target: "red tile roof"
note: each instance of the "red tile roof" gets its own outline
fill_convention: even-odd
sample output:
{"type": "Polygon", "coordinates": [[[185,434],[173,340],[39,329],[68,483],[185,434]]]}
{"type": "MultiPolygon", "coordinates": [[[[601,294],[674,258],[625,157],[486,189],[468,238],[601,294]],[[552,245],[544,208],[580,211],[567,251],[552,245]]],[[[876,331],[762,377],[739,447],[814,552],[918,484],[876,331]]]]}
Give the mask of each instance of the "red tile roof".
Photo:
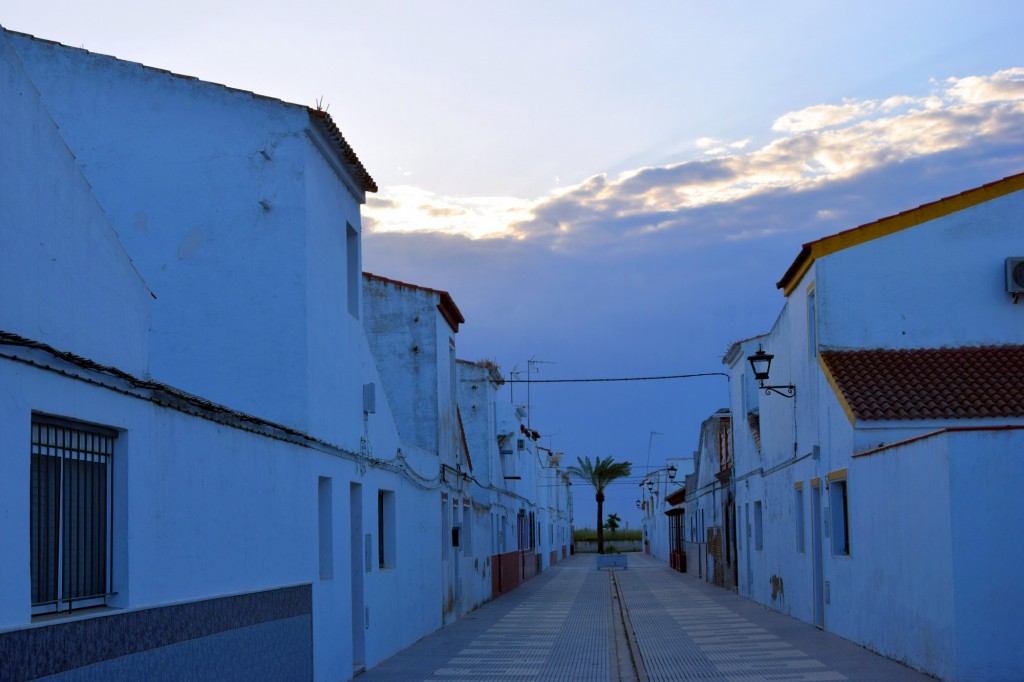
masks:
{"type": "Polygon", "coordinates": [[[990,346],[928,349],[891,350],[821,351],[821,360],[827,376],[851,419],[871,421],[934,419],[984,419],[1024,417],[1024,346],[990,346]]]}
{"type": "Polygon", "coordinates": [[[665,500],[667,503],[674,506],[682,503],[685,499],[685,486],[665,496],[665,500]]]}
{"type": "Polygon", "coordinates": [[[326,111],[307,107],[307,111],[311,119],[319,123],[328,137],[333,142],[364,192],[378,192],[378,187],[364,166],[331,117],[326,111]]]}

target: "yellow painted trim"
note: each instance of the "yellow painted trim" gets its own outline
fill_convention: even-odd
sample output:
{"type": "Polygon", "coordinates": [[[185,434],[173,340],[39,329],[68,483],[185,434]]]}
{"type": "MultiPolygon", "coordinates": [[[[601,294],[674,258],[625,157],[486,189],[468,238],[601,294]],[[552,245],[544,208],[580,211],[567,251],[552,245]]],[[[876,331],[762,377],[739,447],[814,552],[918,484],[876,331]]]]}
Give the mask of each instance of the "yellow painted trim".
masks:
{"type": "Polygon", "coordinates": [[[799,490],[803,488],[803,481],[799,481],[795,482],[794,487],[795,489],[799,490]]]}
{"type": "Polygon", "coordinates": [[[816,259],[913,227],[1024,189],[1024,174],[1019,174],[961,193],[931,203],[806,244],[777,285],[787,297],[793,292],[816,259]]]}
{"type": "Polygon", "coordinates": [[[845,468],[827,474],[827,480],[830,482],[838,480],[844,480],[848,478],[848,470],[845,468]]]}
{"type": "Polygon", "coordinates": [[[820,487],[821,482],[820,478],[813,478],[810,480],[810,484],[812,488],[816,488],[820,487]]]}
{"type": "Polygon", "coordinates": [[[855,426],[855,416],[852,409],[838,385],[834,377],[823,358],[822,353],[819,352],[817,357],[820,368],[848,419],[852,427],[855,426]]]}

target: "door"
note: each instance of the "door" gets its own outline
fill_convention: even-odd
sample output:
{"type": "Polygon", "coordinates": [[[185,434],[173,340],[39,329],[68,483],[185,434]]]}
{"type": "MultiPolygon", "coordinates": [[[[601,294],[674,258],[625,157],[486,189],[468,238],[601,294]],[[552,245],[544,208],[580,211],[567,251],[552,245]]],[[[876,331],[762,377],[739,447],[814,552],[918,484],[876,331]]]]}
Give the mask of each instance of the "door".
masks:
{"type": "Polygon", "coordinates": [[[462,525],[460,517],[460,507],[459,500],[455,499],[453,504],[452,511],[453,517],[452,521],[453,525],[453,530],[451,534],[452,552],[452,559],[454,567],[454,593],[455,615],[458,615],[462,598],[461,572],[462,546],[462,536],[461,538],[462,525]]]}
{"type": "Polygon", "coordinates": [[[752,533],[750,521],[749,502],[744,504],[744,541],[746,572],[746,585],[745,596],[751,596],[752,592],[753,577],[752,572],[751,541],[752,533]]]}
{"type": "Polygon", "coordinates": [[[351,607],[353,675],[365,670],[365,632],[364,575],[363,559],[364,555],[363,540],[362,485],[355,483],[350,483],[350,546],[351,568],[351,607]]]}
{"type": "Polygon", "coordinates": [[[817,481],[812,481],[812,546],[813,580],[814,623],[818,628],[824,629],[824,592],[823,569],[822,522],[822,507],[821,488],[817,481]]]}

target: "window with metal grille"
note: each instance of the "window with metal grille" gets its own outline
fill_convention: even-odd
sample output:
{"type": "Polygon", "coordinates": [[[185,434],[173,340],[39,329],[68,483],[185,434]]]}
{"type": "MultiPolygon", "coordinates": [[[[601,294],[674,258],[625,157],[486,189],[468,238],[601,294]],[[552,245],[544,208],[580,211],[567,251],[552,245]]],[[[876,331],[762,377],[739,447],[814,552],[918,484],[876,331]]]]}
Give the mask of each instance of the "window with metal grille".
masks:
{"type": "Polygon", "coordinates": [[[111,530],[111,473],[116,431],[109,429],[34,414],[31,432],[31,459],[30,492],[31,596],[33,613],[62,611],[104,604],[110,592],[111,530]]]}

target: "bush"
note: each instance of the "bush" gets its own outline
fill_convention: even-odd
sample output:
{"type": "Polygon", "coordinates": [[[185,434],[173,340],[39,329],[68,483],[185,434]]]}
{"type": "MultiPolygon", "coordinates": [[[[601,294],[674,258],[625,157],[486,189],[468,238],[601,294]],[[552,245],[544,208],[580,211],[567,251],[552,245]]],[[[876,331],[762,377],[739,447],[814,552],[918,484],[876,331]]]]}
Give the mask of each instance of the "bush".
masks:
{"type": "MultiPolygon", "coordinates": [[[[642,540],[642,533],[640,529],[620,529],[616,531],[604,531],[604,542],[642,540]]],[[[597,538],[597,530],[592,528],[579,528],[574,530],[573,537],[575,541],[587,541],[596,542],[597,538]]]]}

